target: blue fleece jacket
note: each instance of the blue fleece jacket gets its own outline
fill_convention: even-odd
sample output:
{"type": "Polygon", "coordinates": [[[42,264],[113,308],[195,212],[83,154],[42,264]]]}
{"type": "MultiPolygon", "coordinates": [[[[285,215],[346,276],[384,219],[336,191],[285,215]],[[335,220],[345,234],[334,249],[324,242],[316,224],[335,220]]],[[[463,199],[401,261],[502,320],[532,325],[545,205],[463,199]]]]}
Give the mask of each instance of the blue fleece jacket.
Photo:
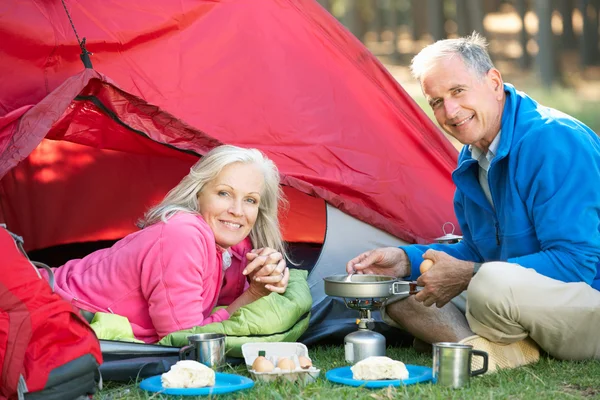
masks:
{"type": "Polygon", "coordinates": [[[454,200],[455,211],[464,237],[462,241],[453,245],[441,244],[404,246],[412,266],[411,279],[417,279],[423,252],[430,248],[443,251],[458,259],[477,262],[504,261],[515,263],[549,277],[566,282],[585,282],[600,291],[600,140],[596,134],[582,123],[563,113],[540,105],[524,93],[516,90],[512,85],[505,84],[506,100],[502,116],[500,145],[488,171],[490,187],[494,208],[488,202],[478,181],[478,164],[466,145],[459,154],[458,165],[452,176],[457,188],[454,200]]]}

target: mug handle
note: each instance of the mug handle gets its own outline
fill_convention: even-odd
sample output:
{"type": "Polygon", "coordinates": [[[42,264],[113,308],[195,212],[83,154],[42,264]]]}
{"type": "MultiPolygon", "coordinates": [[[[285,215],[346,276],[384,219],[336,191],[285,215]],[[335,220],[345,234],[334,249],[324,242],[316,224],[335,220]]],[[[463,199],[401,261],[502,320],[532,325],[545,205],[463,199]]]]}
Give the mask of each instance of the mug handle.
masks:
{"type": "Polygon", "coordinates": [[[488,370],[488,355],[486,352],[478,350],[473,350],[471,351],[473,355],[474,356],[478,356],[483,358],[483,367],[477,370],[473,371],[472,371],[470,376],[472,377],[486,373],[488,370]]]}
{"type": "Polygon", "coordinates": [[[194,351],[195,347],[194,345],[189,345],[182,347],[179,351],[179,358],[180,360],[184,360],[188,359],[187,357],[190,353],[194,351]]]}

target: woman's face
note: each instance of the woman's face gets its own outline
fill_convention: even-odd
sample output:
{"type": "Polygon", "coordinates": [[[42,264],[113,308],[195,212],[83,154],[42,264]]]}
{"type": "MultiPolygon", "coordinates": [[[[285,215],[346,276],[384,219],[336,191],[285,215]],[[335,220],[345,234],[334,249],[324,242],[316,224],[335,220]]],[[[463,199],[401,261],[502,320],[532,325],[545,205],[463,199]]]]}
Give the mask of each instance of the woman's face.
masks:
{"type": "Polygon", "coordinates": [[[263,175],[256,164],[233,163],[225,167],[216,178],[205,185],[198,197],[198,201],[200,213],[212,230],[217,244],[226,249],[241,242],[249,235],[256,221],[264,185],[263,175]]]}

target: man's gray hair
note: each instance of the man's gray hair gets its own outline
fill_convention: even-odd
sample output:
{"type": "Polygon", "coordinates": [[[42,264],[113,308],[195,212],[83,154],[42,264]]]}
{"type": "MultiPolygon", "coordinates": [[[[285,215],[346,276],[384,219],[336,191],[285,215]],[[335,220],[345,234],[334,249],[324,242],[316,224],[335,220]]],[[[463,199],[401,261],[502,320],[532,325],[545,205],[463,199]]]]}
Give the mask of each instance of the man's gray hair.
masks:
{"type": "Polygon", "coordinates": [[[487,51],[487,43],[484,37],[474,31],[470,36],[454,39],[449,39],[441,40],[429,45],[420,51],[412,60],[410,68],[412,75],[420,82],[423,75],[438,61],[445,58],[450,58],[457,55],[461,57],[466,66],[476,73],[479,78],[485,76],[490,69],[495,68],[487,51]]]}
{"type": "Polygon", "coordinates": [[[287,204],[283,197],[278,169],[273,162],[257,149],[247,149],[229,145],[221,145],[210,151],[195,164],[191,168],[189,174],[184,177],[179,184],[170,191],[159,204],[151,208],[138,223],[139,228],[143,228],[161,221],[165,222],[177,212],[200,213],[198,205],[198,196],[206,184],[216,178],[225,167],[233,163],[252,164],[258,166],[264,177],[264,187],[259,204],[257,220],[250,234],[250,238],[254,248],[269,247],[281,252],[286,257],[285,249],[279,225],[278,214],[279,207],[287,204]]]}

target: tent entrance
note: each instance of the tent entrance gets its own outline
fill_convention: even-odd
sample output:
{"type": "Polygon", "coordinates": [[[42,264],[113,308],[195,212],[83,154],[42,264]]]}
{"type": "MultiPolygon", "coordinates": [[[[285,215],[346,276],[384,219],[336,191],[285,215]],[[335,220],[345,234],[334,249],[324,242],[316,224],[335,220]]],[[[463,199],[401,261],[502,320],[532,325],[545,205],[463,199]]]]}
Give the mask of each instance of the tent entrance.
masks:
{"type": "MultiPolygon", "coordinates": [[[[190,167],[199,159],[198,149],[211,148],[219,142],[152,106],[98,79],[91,79],[78,95],[68,102],[59,89],[30,111],[33,115],[27,119],[33,128],[18,126],[24,130],[32,130],[44,138],[23,161],[7,173],[0,182],[0,219],[26,239],[26,251],[46,249],[47,263],[59,266],[71,256],[81,257],[91,250],[104,247],[134,231],[136,222],[148,208],[155,204],[186,175],[190,167]]],[[[323,243],[325,232],[325,201],[290,187],[283,187],[290,206],[279,215],[285,240],[294,243],[318,244],[323,243]]]]}

